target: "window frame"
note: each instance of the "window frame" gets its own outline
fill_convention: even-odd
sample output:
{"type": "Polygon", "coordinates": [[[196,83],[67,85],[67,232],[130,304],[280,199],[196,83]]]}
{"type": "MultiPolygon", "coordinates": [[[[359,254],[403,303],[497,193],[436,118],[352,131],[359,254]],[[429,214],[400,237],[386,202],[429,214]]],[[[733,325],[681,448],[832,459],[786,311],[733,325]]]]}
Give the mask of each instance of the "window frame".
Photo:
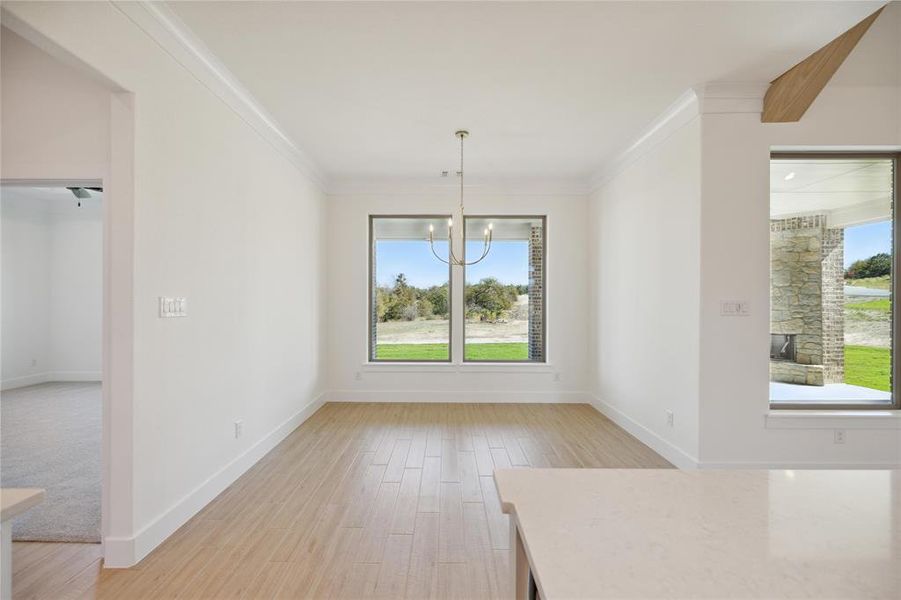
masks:
{"type": "MultiPolygon", "coordinates": [[[[901,181],[901,152],[894,151],[878,152],[859,152],[817,151],[794,152],[790,151],[771,151],[769,158],[771,164],[773,160],[798,159],[877,159],[890,160],[892,164],[892,255],[891,325],[890,329],[892,336],[890,358],[891,390],[892,400],[890,404],[873,402],[847,403],[834,402],[804,403],[773,402],[768,393],[768,405],[770,410],[837,411],[901,411],[901,395],[898,391],[899,376],[901,369],[898,358],[899,342],[901,335],[901,321],[897,299],[901,290],[901,269],[896,268],[901,256],[901,236],[898,229],[901,224],[901,211],[898,204],[901,181]]],[[[768,295],[767,328],[771,330],[771,285],[768,283],[768,295]]],[[[767,191],[768,223],[770,216],[771,191],[767,191]]],[[[769,247],[770,239],[769,233],[767,237],[769,247]]]]}
{"type": "Polygon", "coordinates": [[[462,273],[463,296],[461,300],[462,308],[462,363],[467,364],[511,364],[534,365],[548,364],[547,321],[547,251],[548,247],[547,220],[547,215],[534,214],[530,215],[466,214],[463,220],[463,247],[462,252],[464,263],[466,259],[466,221],[470,219],[485,219],[498,220],[507,219],[511,220],[518,219],[540,220],[542,225],[542,271],[541,275],[542,299],[542,360],[536,360],[500,360],[496,359],[492,360],[466,359],[466,324],[465,311],[466,265],[463,266],[462,273]]]}
{"type": "MultiPolygon", "coordinates": [[[[370,214],[368,218],[367,273],[368,284],[367,321],[368,325],[367,338],[367,363],[392,364],[420,364],[424,365],[451,364],[453,360],[454,302],[454,293],[452,265],[448,264],[448,352],[447,359],[434,360],[420,359],[380,359],[375,356],[375,348],[371,334],[373,326],[377,327],[377,323],[373,323],[375,295],[375,266],[374,262],[375,254],[374,221],[378,219],[440,219],[445,221],[453,216],[449,214],[370,214]]],[[[424,233],[423,240],[427,240],[424,233]]]]}

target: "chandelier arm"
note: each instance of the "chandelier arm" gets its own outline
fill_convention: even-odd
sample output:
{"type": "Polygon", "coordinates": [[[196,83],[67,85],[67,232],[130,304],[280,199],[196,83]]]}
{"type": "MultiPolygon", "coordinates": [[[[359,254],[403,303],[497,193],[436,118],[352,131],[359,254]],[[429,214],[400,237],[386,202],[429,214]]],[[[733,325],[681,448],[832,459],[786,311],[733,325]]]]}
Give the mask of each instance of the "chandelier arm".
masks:
{"type": "Polygon", "coordinates": [[[455,266],[461,266],[465,264],[465,262],[457,258],[452,248],[449,251],[449,256],[455,266]]]}
{"type": "Polygon", "coordinates": [[[477,264],[486,258],[490,250],[491,244],[491,233],[486,237],[485,244],[483,247],[483,251],[480,257],[476,260],[471,262],[465,263],[464,262],[465,266],[471,266],[477,264]]]}
{"type": "Polygon", "coordinates": [[[445,264],[450,264],[450,262],[440,257],[434,249],[432,231],[429,234],[429,242],[430,248],[433,254],[437,259],[445,264]]]}
{"type": "Polygon", "coordinates": [[[452,264],[459,267],[462,263],[456,256],[453,249],[453,225],[448,225],[448,257],[452,264]]]}

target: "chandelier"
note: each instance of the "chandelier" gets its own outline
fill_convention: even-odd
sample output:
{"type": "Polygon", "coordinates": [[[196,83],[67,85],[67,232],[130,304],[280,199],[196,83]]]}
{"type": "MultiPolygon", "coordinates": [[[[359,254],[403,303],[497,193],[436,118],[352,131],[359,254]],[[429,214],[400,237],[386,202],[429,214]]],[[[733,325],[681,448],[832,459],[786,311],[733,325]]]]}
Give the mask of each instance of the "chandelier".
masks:
{"type": "MultiPolygon", "coordinates": [[[[447,260],[438,255],[434,247],[434,226],[430,223],[428,238],[431,251],[438,260],[446,264],[458,266],[468,266],[476,264],[484,260],[490,251],[493,232],[493,223],[489,223],[483,234],[483,248],[479,258],[470,262],[457,258],[453,249],[453,216],[448,221],[447,241],[448,245],[448,256],[447,260]]],[[[459,211],[460,221],[463,225],[463,230],[464,258],[465,256],[465,223],[463,198],[464,192],[463,179],[464,175],[463,166],[463,149],[464,139],[469,136],[469,132],[465,130],[459,130],[454,134],[460,141],[460,168],[458,173],[460,181],[460,198],[459,211]]]]}

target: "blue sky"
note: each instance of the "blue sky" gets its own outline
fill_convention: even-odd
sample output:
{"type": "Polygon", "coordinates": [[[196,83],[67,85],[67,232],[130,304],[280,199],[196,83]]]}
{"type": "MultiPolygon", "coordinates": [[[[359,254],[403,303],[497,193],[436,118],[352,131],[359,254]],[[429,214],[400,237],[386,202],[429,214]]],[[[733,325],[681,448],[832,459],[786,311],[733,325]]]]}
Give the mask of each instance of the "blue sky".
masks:
{"type": "Polygon", "coordinates": [[[849,227],[845,229],[844,238],[844,264],[846,268],[856,260],[865,259],[879,253],[891,253],[891,222],[886,220],[881,222],[849,227]]]}
{"type": "MultiPolygon", "coordinates": [[[[432,254],[426,241],[392,241],[377,241],[376,256],[377,254],[376,279],[378,285],[392,285],[397,274],[404,273],[409,284],[417,287],[424,288],[445,283],[448,275],[447,265],[437,260],[432,254]]],[[[488,256],[480,263],[466,269],[467,282],[474,283],[485,277],[493,276],[505,284],[528,284],[528,241],[495,241],[488,256]]],[[[470,260],[480,255],[482,246],[480,242],[467,242],[467,256],[470,260]]],[[[436,252],[445,259],[447,255],[447,243],[435,241],[436,252]]]]}

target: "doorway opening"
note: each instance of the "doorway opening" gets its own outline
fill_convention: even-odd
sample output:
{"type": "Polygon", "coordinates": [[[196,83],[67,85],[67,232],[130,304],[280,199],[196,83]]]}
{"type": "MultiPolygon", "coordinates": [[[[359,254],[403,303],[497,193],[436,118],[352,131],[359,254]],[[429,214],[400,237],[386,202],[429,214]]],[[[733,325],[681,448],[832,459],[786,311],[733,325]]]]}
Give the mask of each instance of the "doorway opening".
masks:
{"type": "Polygon", "coordinates": [[[0,392],[0,426],[3,459],[0,468],[2,487],[44,488],[44,501],[12,522],[13,541],[68,542],[101,542],[103,402],[102,397],[103,351],[103,190],[100,181],[8,184],[0,186],[0,223],[2,227],[2,331],[2,388],[0,392]]]}

